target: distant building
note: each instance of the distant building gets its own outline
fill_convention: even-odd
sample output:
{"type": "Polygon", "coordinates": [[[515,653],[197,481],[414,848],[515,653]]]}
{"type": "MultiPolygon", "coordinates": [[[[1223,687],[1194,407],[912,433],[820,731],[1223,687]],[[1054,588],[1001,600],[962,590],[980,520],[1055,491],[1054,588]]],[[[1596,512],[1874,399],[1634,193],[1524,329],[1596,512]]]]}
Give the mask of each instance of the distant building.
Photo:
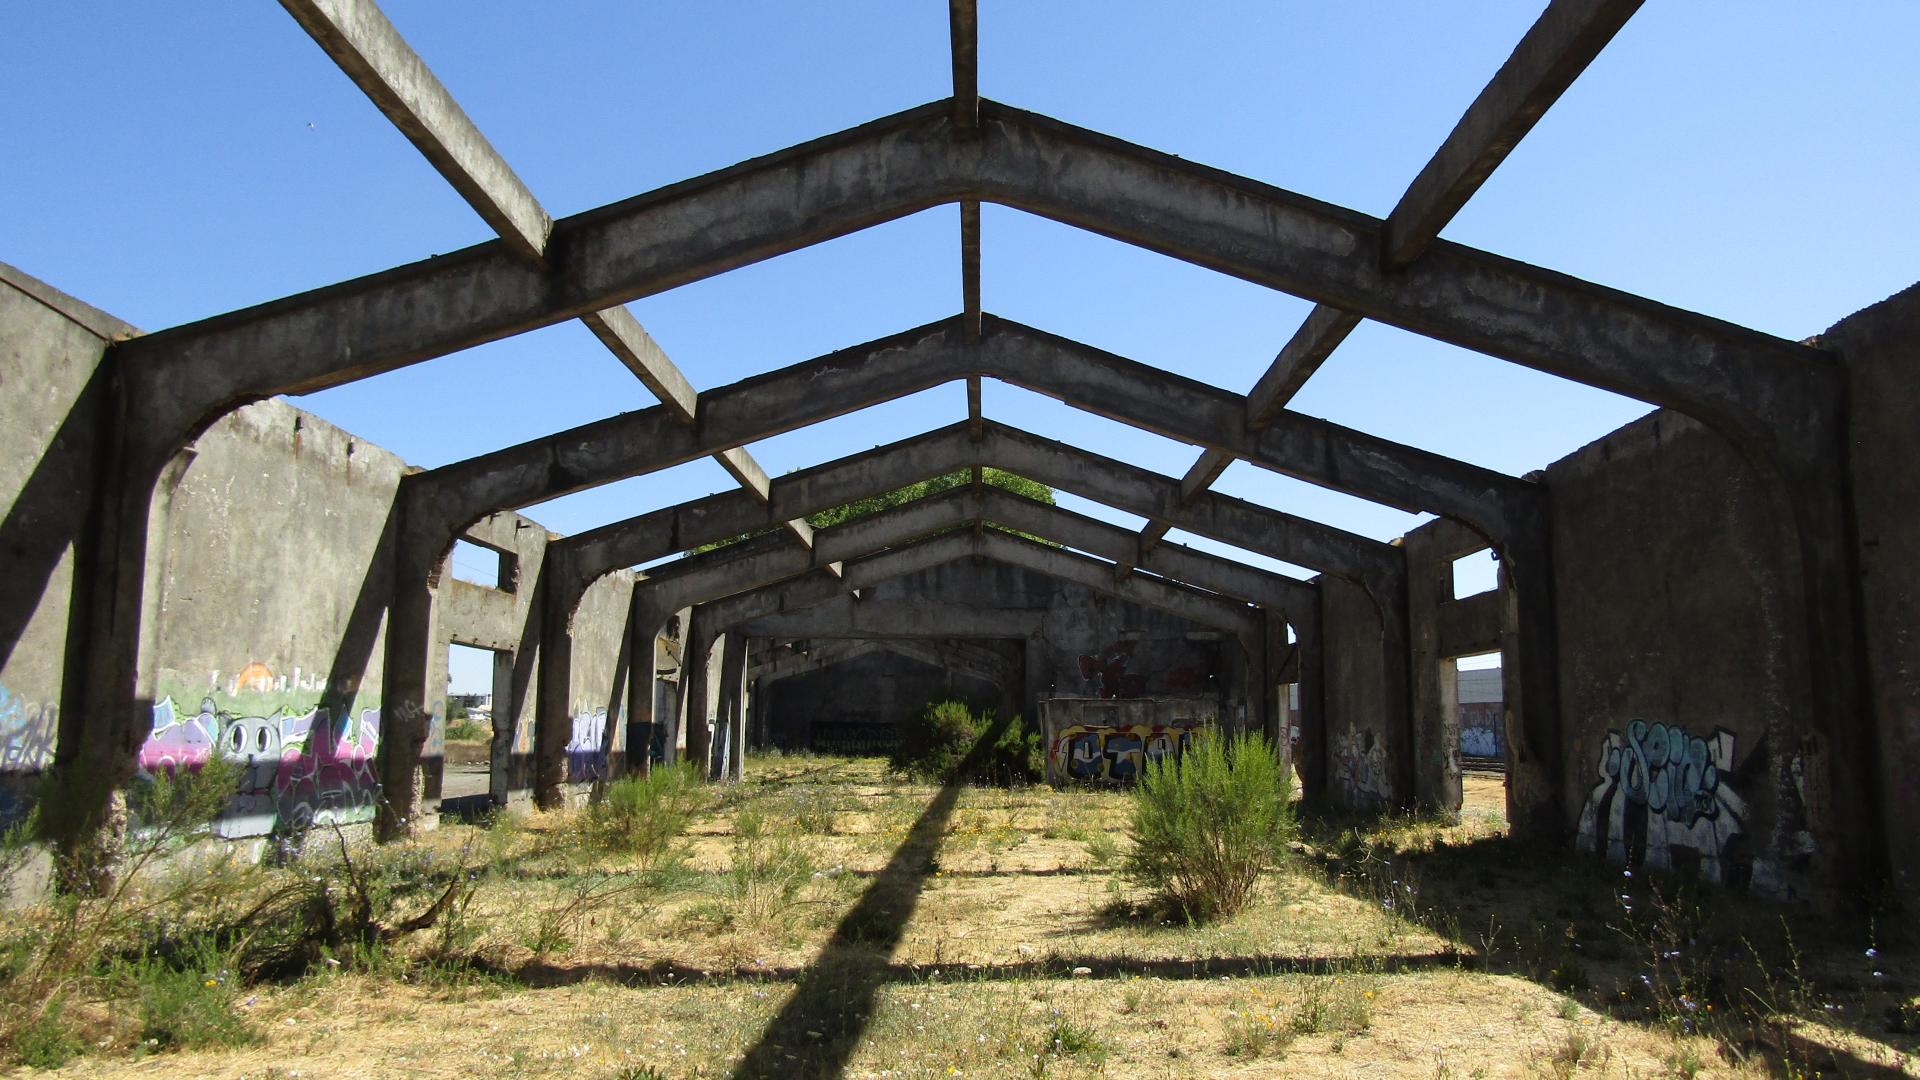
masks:
{"type": "Polygon", "coordinates": [[[1463,759],[1495,760],[1504,761],[1506,753],[1504,727],[1502,670],[1497,667],[1486,669],[1470,669],[1457,671],[1457,701],[1460,738],[1460,752],[1463,759]]]}

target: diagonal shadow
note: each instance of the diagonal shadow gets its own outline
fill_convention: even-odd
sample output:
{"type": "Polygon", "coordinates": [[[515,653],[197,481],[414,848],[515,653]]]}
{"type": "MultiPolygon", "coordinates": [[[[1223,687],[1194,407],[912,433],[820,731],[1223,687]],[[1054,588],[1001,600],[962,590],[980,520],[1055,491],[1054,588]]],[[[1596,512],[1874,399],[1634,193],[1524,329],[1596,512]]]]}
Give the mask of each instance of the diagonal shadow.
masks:
{"type": "Polygon", "coordinates": [[[967,777],[973,775],[1014,718],[1010,715],[997,720],[972,747],[952,778],[935,794],[890,859],[839,924],[813,963],[799,975],[794,991],[732,1073],[737,1078],[839,1077],[871,1022],[879,989],[898,978],[890,962],[916,907],[967,777]]]}

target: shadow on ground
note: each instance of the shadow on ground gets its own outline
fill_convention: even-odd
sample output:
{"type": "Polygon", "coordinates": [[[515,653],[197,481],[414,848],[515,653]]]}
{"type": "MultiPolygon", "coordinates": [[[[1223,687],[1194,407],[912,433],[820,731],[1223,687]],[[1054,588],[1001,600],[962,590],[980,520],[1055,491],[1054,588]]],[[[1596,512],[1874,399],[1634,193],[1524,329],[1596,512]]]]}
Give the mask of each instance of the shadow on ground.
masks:
{"type": "Polygon", "coordinates": [[[1433,844],[1424,850],[1395,850],[1393,834],[1410,835],[1434,824],[1391,819],[1306,821],[1306,857],[1332,887],[1454,941],[1471,966],[1540,983],[1620,1021],[1712,1036],[1726,1054],[1757,1059],[1773,1071],[1850,1076],[1904,1076],[1903,1070],[1812,1041],[1781,1018],[1797,1017],[1883,1043],[1910,1057],[1920,1053],[1920,1020],[1904,1002],[1912,995],[1915,953],[1910,929],[1894,942],[1869,917],[1832,917],[1661,874],[1614,866],[1567,851],[1544,852],[1507,836],[1433,844]]]}

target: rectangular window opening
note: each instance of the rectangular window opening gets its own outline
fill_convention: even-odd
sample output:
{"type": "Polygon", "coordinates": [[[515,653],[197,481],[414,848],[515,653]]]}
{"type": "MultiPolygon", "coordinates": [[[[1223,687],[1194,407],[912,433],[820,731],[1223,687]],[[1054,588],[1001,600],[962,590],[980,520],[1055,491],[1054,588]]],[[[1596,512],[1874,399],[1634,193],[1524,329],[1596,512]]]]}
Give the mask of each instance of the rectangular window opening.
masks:
{"type": "Polygon", "coordinates": [[[1491,591],[1498,587],[1498,564],[1496,555],[1491,548],[1484,548],[1454,560],[1452,565],[1453,599],[1461,599],[1491,591]]]}
{"type": "Polygon", "coordinates": [[[450,557],[451,575],[455,579],[488,588],[509,592],[514,591],[515,573],[515,558],[506,552],[465,539],[457,539],[450,557]]]}

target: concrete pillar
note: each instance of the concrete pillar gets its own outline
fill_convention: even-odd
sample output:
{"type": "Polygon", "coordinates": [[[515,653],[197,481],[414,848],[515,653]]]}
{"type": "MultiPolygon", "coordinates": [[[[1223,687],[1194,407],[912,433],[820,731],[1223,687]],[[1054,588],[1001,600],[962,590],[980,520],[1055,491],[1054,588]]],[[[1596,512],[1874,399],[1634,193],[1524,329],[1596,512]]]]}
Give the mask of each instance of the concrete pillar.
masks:
{"type": "Polygon", "coordinates": [[[1037,731],[1040,713],[1039,704],[1040,695],[1051,692],[1051,673],[1046,659],[1047,653],[1045,642],[1041,636],[1033,635],[1024,639],[1022,674],[1024,688],[1022,697],[1025,716],[1032,720],[1037,731]]]}
{"type": "Polygon", "coordinates": [[[563,574],[551,564],[556,556],[549,555],[548,565],[541,571],[554,585],[543,593],[542,638],[535,712],[533,759],[533,793],[536,806],[546,811],[566,806],[567,747],[571,734],[572,642],[570,620],[584,590],[558,587],[563,574]]]}
{"type": "Polygon", "coordinates": [[[746,748],[746,693],[745,672],[747,653],[745,636],[737,631],[729,634],[723,654],[723,683],[726,705],[726,722],[729,742],[725,778],[736,782],[743,779],[746,748]]]}
{"type": "Polygon", "coordinates": [[[94,510],[76,541],[74,606],[77,610],[68,642],[84,642],[84,648],[68,647],[54,760],[47,772],[38,806],[43,832],[57,845],[60,873],[74,889],[104,884],[101,854],[114,850],[126,826],[125,789],[135,774],[138,750],[149,731],[153,691],[151,674],[143,663],[154,628],[153,600],[143,588],[154,553],[148,550],[152,518],[166,513],[165,474],[177,475],[169,440],[154,435],[170,426],[153,418],[130,415],[137,405],[116,397],[107,406],[115,421],[104,426],[112,440],[94,510]]]}
{"type": "Polygon", "coordinates": [[[512,749],[518,725],[518,719],[514,691],[514,671],[519,650],[494,652],[491,688],[493,734],[490,745],[489,798],[494,807],[506,807],[511,791],[512,749]]]}
{"type": "Polygon", "coordinates": [[[1504,715],[1509,747],[1508,816],[1513,837],[1548,846],[1563,846],[1569,833],[1561,818],[1560,779],[1562,774],[1557,665],[1557,639],[1549,549],[1542,522],[1541,536],[1524,544],[1511,544],[1501,554],[1502,595],[1509,606],[1502,636],[1504,715]]]}
{"type": "Polygon", "coordinates": [[[711,705],[709,701],[709,667],[713,636],[706,624],[703,608],[692,608],[684,640],[686,646],[682,661],[686,759],[706,775],[711,747],[711,705]]]}
{"type": "Polygon", "coordinates": [[[432,646],[437,637],[437,583],[450,543],[438,545],[430,529],[425,537],[403,529],[395,560],[394,600],[387,620],[385,660],[382,683],[382,707],[377,762],[381,791],[375,826],[376,835],[384,840],[406,836],[419,817],[422,780],[420,762],[429,731],[432,703],[438,688],[432,686],[432,646]]]}
{"type": "Polygon", "coordinates": [[[741,685],[744,672],[745,638],[736,629],[719,636],[720,663],[715,731],[717,737],[713,740],[709,778],[717,780],[736,778],[739,770],[739,756],[744,743],[741,722],[741,685]]]}
{"type": "Polygon", "coordinates": [[[1284,685],[1280,680],[1290,649],[1286,636],[1287,620],[1285,614],[1268,608],[1263,613],[1264,645],[1266,658],[1264,679],[1261,687],[1264,704],[1264,724],[1262,730],[1284,761],[1287,754],[1287,703],[1284,685]]]}
{"type": "Polygon", "coordinates": [[[1326,804],[1328,780],[1325,702],[1325,644],[1322,615],[1317,604],[1311,613],[1294,613],[1302,620],[1294,625],[1299,650],[1299,721],[1301,732],[1294,759],[1300,778],[1303,801],[1310,806],[1322,806],[1326,804]]]}
{"type": "Polygon", "coordinates": [[[1415,759],[1414,790],[1418,808],[1447,814],[1458,813],[1462,800],[1455,666],[1440,648],[1439,606],[1453,598],[1453,560],[1467,551],[1455,551],[1457,545],[1444,542],[1450,530],[1427,527],[1409,533],[1404,544],[1408,563],[1407,598],[1415,759]]]}

